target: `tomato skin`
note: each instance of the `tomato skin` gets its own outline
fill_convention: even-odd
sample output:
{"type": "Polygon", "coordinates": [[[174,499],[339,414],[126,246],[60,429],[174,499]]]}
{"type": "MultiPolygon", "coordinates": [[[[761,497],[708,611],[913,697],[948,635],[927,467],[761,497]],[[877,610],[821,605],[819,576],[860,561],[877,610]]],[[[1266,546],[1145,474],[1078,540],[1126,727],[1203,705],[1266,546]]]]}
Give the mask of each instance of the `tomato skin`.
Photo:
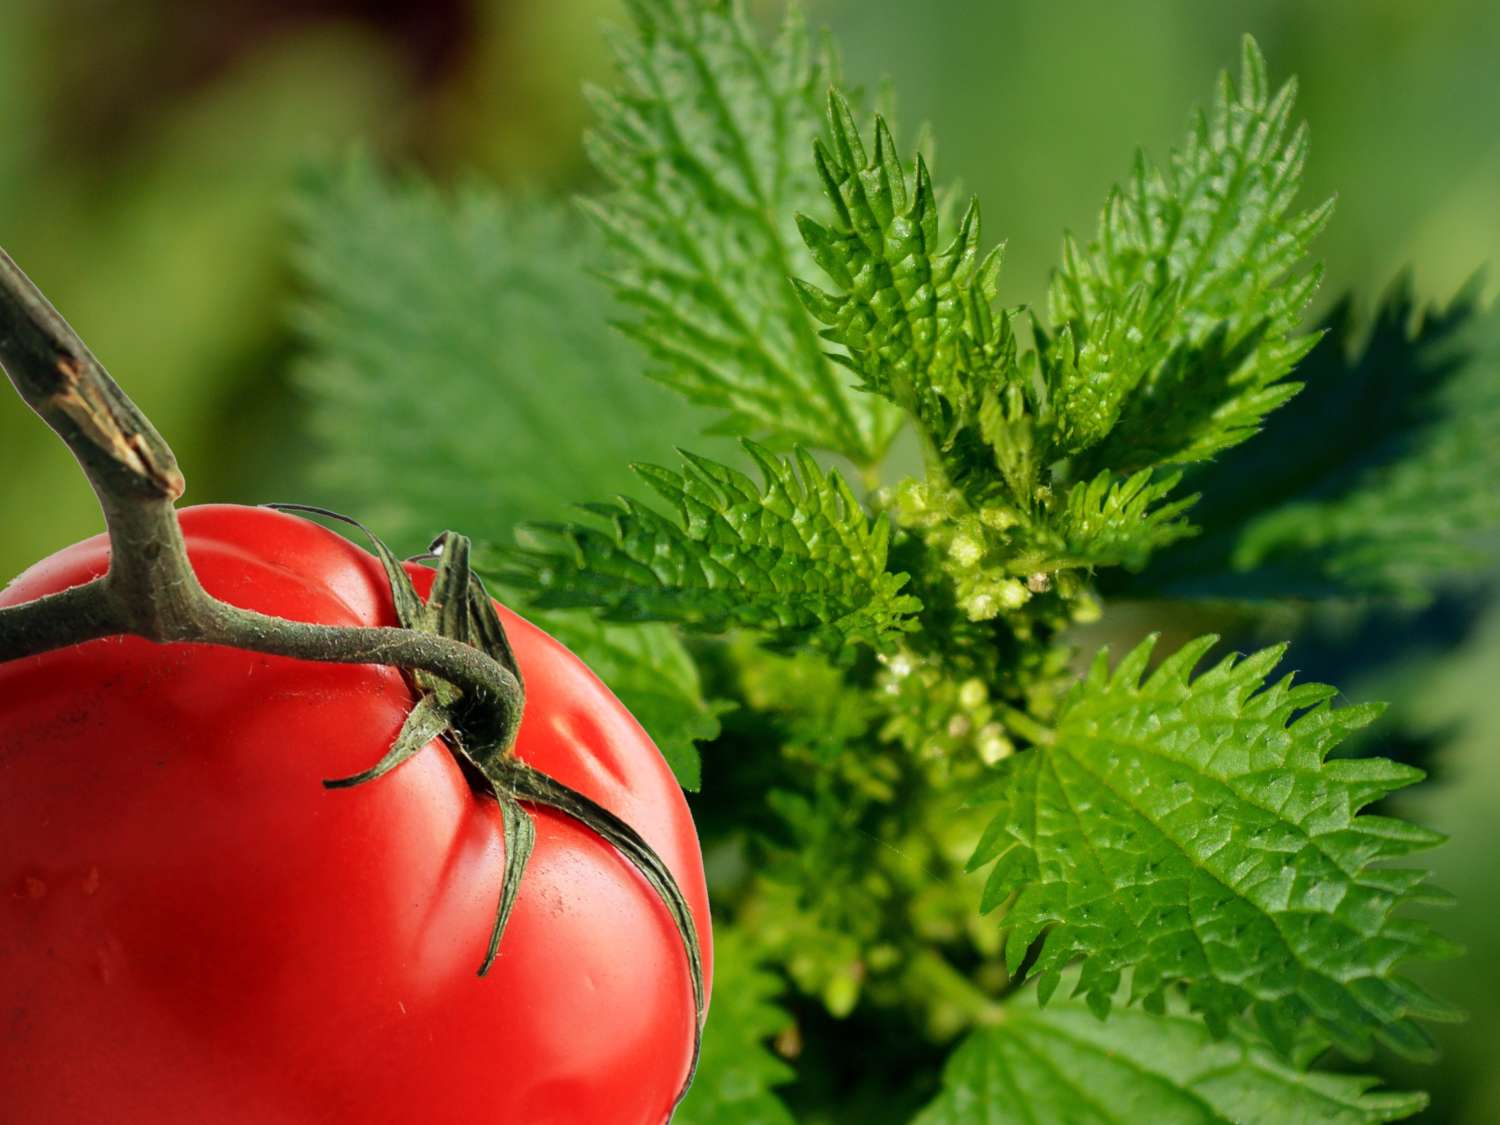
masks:
{"type": "MultiPolygon", "coordinates": [[[[0,1121],[18,1123],[300,1125],[317,1122],[550,1125],[662,1125],[688,1070],[694,1013],[688,965],[667,911],[631,864],[581,824],[536,808],[537,844],[495,966],[477,978],[498,897],[503,839],[495,802],[474,794],[446,749],[434,743],[389,776],[352,790],[326,791],[320,781],[368,769],[387,749],[413,699],[399,671],[375,666],[323,665],[221,648],[110,638],[0,666],[0,1121]]],[[[516,750],[522,758],[631,822],[672,869],[694,914],[710,974],[709,908],[696,836],[682,793],[646,733],[577,658],[540,630],[501,608],[529,693],[516,750]]],[[[208,592],[241,607],[324,624],[395,625],[387,583],[374,558],[318,525],[270,510],[210,505],[180,512],[193,565],[208,592]]],[[[103,573],[109,548],[101,535],[40,562],[0,593],[0,605],[23,602],[103,573]]],[[[411,568],[424,596],[432,572],[411,568]]]]}

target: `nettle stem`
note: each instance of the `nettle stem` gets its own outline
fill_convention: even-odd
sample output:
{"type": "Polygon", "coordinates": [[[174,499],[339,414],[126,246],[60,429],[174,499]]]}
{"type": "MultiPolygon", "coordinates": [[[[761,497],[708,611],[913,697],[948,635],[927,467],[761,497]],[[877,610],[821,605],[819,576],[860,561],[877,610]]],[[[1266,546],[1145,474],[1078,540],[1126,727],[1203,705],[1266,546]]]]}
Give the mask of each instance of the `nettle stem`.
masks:
{"type": "Polygon", "coordinates": [[[170,447],[112,379],[88,348],[8,255],[0,249],[0,363],[24,401],[62,438],[79,462],[102,507],[110,540],[110,566],[105,577],[37,600],[0,609],[0,661],[14,660],[106,636],[135,635],[155,641],[214,644],[321,662],[382,664],[429,672],[461,688],[472,700],[519,707],[520,689],[514,673],[480,649],[446,637],[404,628],[333,627],[285,620],[232,606],[206,593],[192,568],[174,505],[186,486],[170,447]]]}

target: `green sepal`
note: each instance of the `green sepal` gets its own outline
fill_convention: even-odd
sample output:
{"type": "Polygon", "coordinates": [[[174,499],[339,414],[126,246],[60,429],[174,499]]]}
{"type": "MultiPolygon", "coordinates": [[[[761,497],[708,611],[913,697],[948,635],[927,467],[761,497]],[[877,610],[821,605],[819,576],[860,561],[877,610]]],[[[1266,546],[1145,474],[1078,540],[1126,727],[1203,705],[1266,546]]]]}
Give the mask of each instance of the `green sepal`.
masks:
{"type": "Polygon", "coordinates": [[[497,789],[495,795],[502,817],[504,845],[504,868],[502,875],[501,889],[496,918],[478,975],[484,977],[498,955],[499,947],[518,896],[522,879],[535,846],[536,828],[533,818],[510,793],[497,789]]]}
{"type": "Polygon", "coordinates": [[[555,809],[593,830],[634,866],[666,906],[681,937],[690,972],[695,1006],[694,1041],[690,1071],[678,1100],[685,1095],[695,1073],[701,1049],[702,1029],[706,1014],[706,998],[701,949],[692,912],[674,876],[656,851],[630,824],[590,798],[558,782],[515,757],[504,758],[495,774],[488,774],[498,793],[507,791],[515,797],[555,809]]]}
{"type": "Polygon", "coordinates": [[[411,758],[434,739],[444,735],[451,728],[452,718],[447,708],[429,694],[419,698],[407,716],[397,737],[388,751],[376,765],[358,774],[336,779],[324,779],[323,786],[329,789],[351,788],[379,778],[411,758]]]}
{"type": "Polygon", "coordinates": [[[362,532],[386,573],[398,622],[403,628],[420,629],[425,618],[425,607],[401,561],[377,535],[358,520],[338,512],[312,505],[285,503],[271,503],[263,506],[272,510],[292,514],[312,514],[347,524],[362,532]]]}
{"type": "Polygon", "coordinates": [[[438,562],[426,605],[427,630],[472,644],[469,590],[471,575],[469,542],[466,537],[445,531],[433,544],[431,549],[438,562]]]}

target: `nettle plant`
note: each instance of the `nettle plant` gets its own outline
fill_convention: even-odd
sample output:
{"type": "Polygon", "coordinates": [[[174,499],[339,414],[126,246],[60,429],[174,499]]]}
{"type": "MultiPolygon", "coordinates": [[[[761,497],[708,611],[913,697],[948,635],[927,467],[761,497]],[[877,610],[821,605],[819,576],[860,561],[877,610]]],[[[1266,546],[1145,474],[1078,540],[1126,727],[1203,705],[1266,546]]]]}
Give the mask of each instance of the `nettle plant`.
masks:
{"type": "Polygon", "coordinates": [[[1442,900],[1406,858],[1439,842],[1435,832],[1368,809],[1423,775],[1350,741],[1380,713],[1286,670],[1284,647],[1224,655],[1213,636],[1087,652],[1079,627],[1107,628],[1107,596],[1170,602],[1420,599],[1473,555],[1472,535],[1496,522],[1494,332],[1471,291],[1422,317],[1399,286],[1367,332],[1342,305],[1321,331],[1299,326],[1320,277],[1307,255],[1332,206],[1297,200],[1309,136],[1252,42],[1164,164],[1139,155],[1088,240],[1066,238],[1044,309],[1005,306],[1000,249],[985,242],[978,209],[935,184],[926,154],[861,105],[795,13],[767,47],[734,2],[634,0],[632,28],[616,38],[621,88],[597,92],[589,151],[609,189],[583,206],[509,205],[475,187],[453,200],[354,163],[317,182],[301,203],[311,356],[303,368],[329,492],[399,539],[445,523],[492,536],[477,568],[584,657],[649,728],[695,802],[717,909],[718,979],[698,1079],[679,1121],[1390,1121],[1418,1111],[1425,1099],[1313,1064],[1431,1052],[1426,1022],[1456,1015],[1407,976],[1409,963],[1454,951],[1408,908],[1442,900]],[[621,486],[626,462],[695,440],[677,468],[635,463],[633,498],[568,507],[621,486]],[[919,475],[891,472],[893,441],[914,434],[919,475]]]}

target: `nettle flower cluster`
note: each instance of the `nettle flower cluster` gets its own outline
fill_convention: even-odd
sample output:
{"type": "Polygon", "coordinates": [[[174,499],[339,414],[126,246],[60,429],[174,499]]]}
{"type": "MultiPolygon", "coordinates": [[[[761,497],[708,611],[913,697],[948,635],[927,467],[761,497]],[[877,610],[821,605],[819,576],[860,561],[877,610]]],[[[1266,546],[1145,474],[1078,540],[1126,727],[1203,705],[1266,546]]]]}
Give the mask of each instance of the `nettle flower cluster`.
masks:
{"type": "Polygon", "coordinates": [[[1277,672],[1281,648],[1203,662],[1212,636],[1157,652],[1149,638],[1118,658],[1079,651],[1077,626],[1108,627],[1111,594],[1159,601],[1421,597],[1468,554],[1471,533],[1496,523],[1492,330],[1469,292],[1415,324],[1411,298],[1398,289],[1359,351],[1347,307],[1322,332],[1298,327],[1320,278],[1306,255],[1332,208],[1297,202],[1309,133],[1293,119],[1294,83],[1273,87],[1253,41],[1165,163],[1138,156],[1087,241],[1066,237],[1044,309],[1003,306],[1000,252],[985,246],[978,208],[936,185],[921,143],[905,157],[886,118],[861,111],[795,13],[768,49],[734,2],[635,0],[632,27],[615,38],[621,88],[591,92],[599,120],[587,147],[610,190],[584,203],[592,222],[471,192],[457,202],[350,165],[307,198],[311,394],[331,485],[387,527],[494,526],[497,508],[532,516],[516,544],[479,549],[478,567],[578,650],[647,725],[697,802],[721,928],[720,975],[698,1083],[683,1120],[790,1120],[779,1085],[804,1120],[840,1119],[837,1095],[761,1048],[842,1058],[807,1041],[828,1014],[855,1022],[860,1066],[897,1089],[864,1119],[887,1120],[918,1096],[923,1124],[1028,1119],[1016,1099],[1047,1105],[1049,1120],[1085,1120],[1099,1102],[1252,1120],[1388,1121],[1416,1111],[1422,1096],[1370,1093],[1368,1080],[1307,1069],[1327,1047],[1364,1059],[1376,1043],[1419,1058],[1432,1047],[1422,1022],[1454,1014],[1405,975],[1407,962],[1451,952],[1407,907],[1436,899],[1404,857],[1438,842],[1435,833],[1364,809],[1421,776],[1410,767],[1341,750],[1377,709],[1334,705],[1334,689],[1277,672]],[[678,469],[635,464],[639,498],[587,505],[576,519],[564,501],[617,488],[625,461],[703,428],[742,440],[700,439],[678,469]],[[488,467],[497,447],[508,464],[556,464],[553,492],[488,467]],[[920,472],[891,472],[892,441],[914,433],[920,472]],[[453,417],[461,408],[474,426],[388,426],[389,418],[453,417]],[[370,457],[361,435],[378,430],[411,447],[370,457]],[[614,293],[614,330],[599,316],[601,269],[614,293]],[[964,1034],[935,1089],[933,1065],[964,1034]]]}

